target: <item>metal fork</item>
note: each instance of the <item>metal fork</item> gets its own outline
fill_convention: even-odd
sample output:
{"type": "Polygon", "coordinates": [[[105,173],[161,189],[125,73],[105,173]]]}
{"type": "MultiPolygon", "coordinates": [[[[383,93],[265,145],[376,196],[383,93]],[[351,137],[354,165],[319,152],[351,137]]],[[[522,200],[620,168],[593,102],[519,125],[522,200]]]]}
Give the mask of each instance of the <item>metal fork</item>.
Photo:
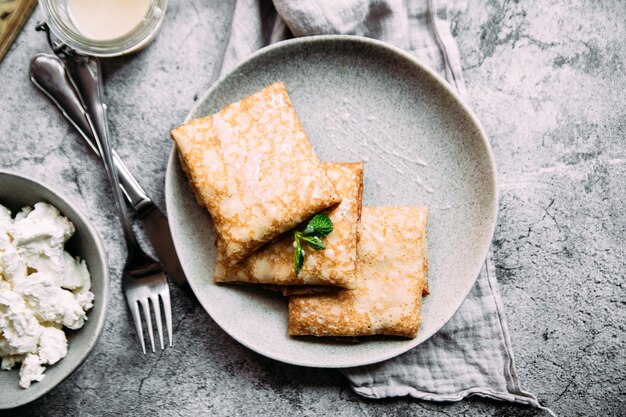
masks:
{"type": "Polygon", "coordinates": [[[122,286],[131,312],[137,333],[144,355],[146,351],[139,304],[142,310],[153,353],[155,349],[150,304],[152,305],[160,342],[161,349],[164,349],[163,330],[161,315],[160,300],[163,306],[170,348],[172,344],[172,320],[169,288],[164,270],[160,264],[142,250],[133,231],[128,213],[118,183],[118,174],[114,164],[109,138],[106,107],[102,102],[102,84],[98,59],[77,56],[69,64],[73,80],[83,95],[88,120],[91,125],[100,155],[102,155],[104,164],[110,184],[123,231],[128,254],[122,277],[122,286]]]}

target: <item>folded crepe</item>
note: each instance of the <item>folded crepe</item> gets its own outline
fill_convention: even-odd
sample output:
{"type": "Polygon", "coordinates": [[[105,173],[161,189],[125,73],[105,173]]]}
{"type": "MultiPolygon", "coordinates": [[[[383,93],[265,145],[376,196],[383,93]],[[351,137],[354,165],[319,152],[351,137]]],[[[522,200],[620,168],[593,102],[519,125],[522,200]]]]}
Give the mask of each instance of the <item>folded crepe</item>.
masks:
{"type": "Polygon", "coordinates": [[[226,263],[235,263],[311,216],[339,202],[339,196],[314,152],[282,83],[276,83],[236,103],[229,104],[216,114],[193,120],[171,131],[171,136],[177,145],[180,160],[198,202],[210,212],[218,235],[221,239],[226,263]]]}
{"type": "Polygon", "coordinates": [[[323,167],[342,200],[341,203],[328,210],[327,214],[333,223],[333,231],[323,239],[326,249],[317,251],[305,246],[306,255],[303,266],[299,274],[295,274],[293,257],[294,251],[293,244],[294,240],[293,233],[289,232],[278,240],[263,247],[238,263],[228,264],[223,242],[218,238],[216,266],[214,278],[215,282],[235,282],[253,284],[262,284],[264,288],[279,291],[286,295],[297,293],[319,292],[325,290],[324,286],[336,286],[346,288],[355,288],[357,229],[357,224],[360,217],[363,182],[363,163],[358,163],[323,163],[323,167]]]}
{"type": "Polygon", "coordinates": [[[359,242],[357,248],[357,288],[352,290],[341,290],[335,293],[298,296],[291,297],[289,303],[288,333],[293,336],[300,335],[329,336],[337,337],[381,334],[415,338],[420,324],[420,308],[422,295],[427,293],[427,265],[426,242],[427,208],[373,208],[365,207],[362,212],[359,242]]]}

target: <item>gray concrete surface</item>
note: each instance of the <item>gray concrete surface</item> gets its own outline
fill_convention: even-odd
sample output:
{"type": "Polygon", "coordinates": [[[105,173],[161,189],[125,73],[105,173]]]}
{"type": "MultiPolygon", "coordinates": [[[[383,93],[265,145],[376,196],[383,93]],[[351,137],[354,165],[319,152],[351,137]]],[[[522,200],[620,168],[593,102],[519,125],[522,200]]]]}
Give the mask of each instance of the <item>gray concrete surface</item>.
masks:
{"type": "MultiPolygon", "coordinates": [[[[499,169],[501,189],[500,218],[494,241],[496,265],[516,355],[518,373],[524,387],[561,416],[626,416],[625,273],[626,208],[623,201],[626,190],[626,6],[619,0],[600,2],[469,0],[466,11],[453,16],[453,32],[459,43],[471,104],[491,138],[499,169]]],[[[52,393],[8,415],[262,415],[395,416],[412,415],[525,416],[544,415],[536,410],[478,399],[452,404],[436,404],[405,399],[378,401],[365,400],[352,393],[337,371],[298,368],[268,360],[239,345],[216,326],[193,297],[173,287],[176,347],[144,357],[139,353],[119,286],[113,286],[108,320],[101,341],[84,366],[52,393]]],[[[118,152],[162,208],[166,159],[171,145],[166,136],[210,84],[223,48],[233,2],[207,1],[171,2],[164,28],[154,44],[137,55],[105,63],[112,130],[118,152]]],[[[104,173],[59,114],[34,90],[27,78],[28,61],[34,53],[47,50],[43,35],[33,32],[37,11],[0,66],[0,166],[45,179],[82,204],[102,235],[111,261],[112,276],[119,276],[123,260],[123,247],[104,173]]]]}

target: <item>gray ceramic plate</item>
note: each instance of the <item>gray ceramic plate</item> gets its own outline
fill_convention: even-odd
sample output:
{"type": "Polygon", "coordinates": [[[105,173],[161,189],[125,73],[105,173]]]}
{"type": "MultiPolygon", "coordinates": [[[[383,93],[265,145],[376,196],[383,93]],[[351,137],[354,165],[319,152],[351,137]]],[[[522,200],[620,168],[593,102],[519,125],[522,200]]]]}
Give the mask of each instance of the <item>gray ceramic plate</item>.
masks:
{"type": "Polygon", "coordinates": [[[42,382],[34,382],[29,389],[22,389],[19,385],[19,366],[10,371],[0,371],[0,409],[14,408],[32,401],[47,393],[69,376],[82,364],[96,345],[104,326],[109,294],[109,277],[105,251],[98,234],[87,218],[76,209],[67,199],[52,191],[50,187],[18,174],[0,170],[0,203],[11,210],[14,214],[23,207],[43,201],[51,204],[58,208],[60,212],[71,220],[76,227],[76,232],[65,247],[73,255],[86,260],[92,279],[92,291],[95,295],[94,306],[88,313],[88,321],[82,328],[74,331],[66,330],[69,348],[67,356],[57,363],[47,367],[42,382]]]}
{"type": "Polygon", "coordinates": [[[416,339],[374,338],[355,345],[346,345],[330,340],[296,339],[287,337],[287,305],[285,300],[234,286],[217,285],[212,282],[215,254],[215,238],[211,231],[209,215],[195,201],[173,150],[170,156],[166,184],[167,207],[175,245],[191,287],[208,313],[232,337],[260,354],[288,363],[314,367],[350,367],[378,362],[399,355],[429,338],[452,317],[471,289],[486,255],[496,222],[497,198],[494,160],[486,137],[476,118],[441,78],[404,52],[377,41],[345,36],[325,36],[287,41],[258,51],[212,87],[189,115],[188,119],[209,114],[278,80],[285,82],[291,99],[320,159],[330,161],[366,161],[363,205],[378,206],[426,205],[430,207],[429,234],[430,294],[423,303],[423,324],[416,339]]]}

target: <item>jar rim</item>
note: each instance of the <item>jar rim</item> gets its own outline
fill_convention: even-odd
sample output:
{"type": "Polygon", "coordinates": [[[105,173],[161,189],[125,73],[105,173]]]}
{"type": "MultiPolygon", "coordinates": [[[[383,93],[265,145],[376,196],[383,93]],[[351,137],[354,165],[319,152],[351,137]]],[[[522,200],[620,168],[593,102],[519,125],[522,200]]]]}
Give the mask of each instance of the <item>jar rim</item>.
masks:
{"type": "Polygon", "coordinates": [[[162,24],[166,11],[168,0],[151,0],[149,8],[142,22],[126,34],[113,38],[104,40],[90,39],[66,24],[58,9],[58,2],[54,0],[38,0],[39,6],[52,33],[62,42],[71,48],[82,54],[101,57],[110,57],[122,55],[136,51],[144,47],[154,39],[162,24]]]}

